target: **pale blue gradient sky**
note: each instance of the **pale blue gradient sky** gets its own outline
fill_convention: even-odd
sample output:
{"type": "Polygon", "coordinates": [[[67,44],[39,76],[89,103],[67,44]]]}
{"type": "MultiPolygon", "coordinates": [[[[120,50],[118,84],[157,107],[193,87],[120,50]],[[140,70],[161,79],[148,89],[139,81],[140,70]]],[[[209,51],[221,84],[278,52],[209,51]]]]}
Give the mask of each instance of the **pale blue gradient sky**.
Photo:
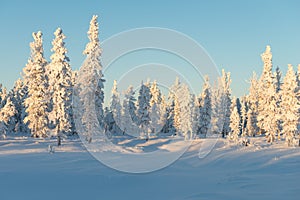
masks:
{"type": "Polygon", "coordinates": [[[220,69],[224,68],[232,74],[232,83],[233,95],[239,96],[247,92],[248,83],[246,83],[254,70],[260,73],[262,66],[260,55],[269,43],[272,47],[274,66],[279,66],[284,72],[289,62],[296,66],[300,61],[300,1],[294,1],[264,0],[260,1],[256,0],[249,1],[233,0],[224,1],[220,0],[204,1],[194,0],[182,1],[160,0],[144,1],[140,0],[120,1],[112,0],[62,1],[55,0],[49,1],[22,1],[10,0],[0,2],[0,25],[1,29],[0,46],[0,82],[10,89],[14,82],[20,75],[21,70],[25,65],[30,53],[29,44],[32,40],[31,33],[40,30],[44,33],[45,56],[49,60],[53,33],[57,27],[61,27],[67,36],[66,43],[73,68],[78,69],[84,59],[82,52],[88,40],[86,34],[92,14],[98,14],[100,18],[100,37],[102,41],[119,32],[138,27],[161,27],[173,29],[188,35],[193,38],[205,48],[220,69]]]}

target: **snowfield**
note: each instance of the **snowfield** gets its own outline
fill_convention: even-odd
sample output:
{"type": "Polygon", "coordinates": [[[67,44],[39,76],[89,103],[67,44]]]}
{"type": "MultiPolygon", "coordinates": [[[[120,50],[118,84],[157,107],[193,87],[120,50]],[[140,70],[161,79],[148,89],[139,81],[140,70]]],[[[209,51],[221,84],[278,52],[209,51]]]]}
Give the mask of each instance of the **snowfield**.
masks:
{"type": "MultiPolygon", "coordinates": [[[[64,141],[61,147],[55,147],[55,153],[49,153],[48,146],[56,143],[55,139],[37,139],[20,137],[18,138],[9,138],[0,141],[0,195],[2,200],[17,199],[43,200],[50,199],[161,199],[252,199],[299,199],[300,191],[300,148],[287,148],[283,142],[270,145],[265,142],[265,138],[259,137],[252,139],[252,145],[248,147],[235,146],[220,138],[215,147],[209,155],[201,159],[197,156],[203,140],[195,140],[189,149],[181,158],[171,165],[161,170],[144,174],[132,174],[120,172],[105,166],[91,156],[85,149],[79,139],[68,140],[64,141]]],[[[164,138],[161,143],[152,141],[144,142],[143,146],[166,143],[164,138]]],[[[119,142],[137,144],[141,146],[142,141],[131,141],[125,140],[119,142]]]]}

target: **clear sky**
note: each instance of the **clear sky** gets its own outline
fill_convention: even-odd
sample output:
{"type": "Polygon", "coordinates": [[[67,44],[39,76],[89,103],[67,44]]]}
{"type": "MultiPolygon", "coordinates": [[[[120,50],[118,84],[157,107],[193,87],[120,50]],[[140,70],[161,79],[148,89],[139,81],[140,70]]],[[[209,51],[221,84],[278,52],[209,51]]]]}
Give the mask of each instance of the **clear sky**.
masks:
{"type": "Polygon", "coordinates": [[[99,14],[100,34],[100,39],[104,40],[115,34],[129,29],[141,27],[161,27],[173,29],[188,35],[193,38],[205,48],[217,65],[219,69],[223,68],[232,74],[232,83],[233,95],[240,96],[247,92],[248,85],[247,81],[254,70],[260,74],[262,66],[260,55],[268,44],[272,47],[274,66],[279,66],[284,72],[289,62],[296,67],[300,60],[300,1],[258,0],[229,0],[225,1],[219,0],[202,1],[198,0],[177,1],[173,0],[153,0],[149,1],[137,0],[118,1],[112,0],[60,1],[62,0],[40,1],[25,0],[27,1],[6,0],[0,2],[0,25],[1,29],[0,46],[0,81],[5,86],[11,88],[14,82],[20,75],[21,70],[25,65],[30,54],[29,44],[32,40],[31,33],[40,30],[44,33],[45,56],[49,61],[53,33],[57,27],[61,27],[67,37],[66,42],[72,67],[78,70],[85,57],[81,54],[88,40],[86,34],[92,14],[99,14]]]}

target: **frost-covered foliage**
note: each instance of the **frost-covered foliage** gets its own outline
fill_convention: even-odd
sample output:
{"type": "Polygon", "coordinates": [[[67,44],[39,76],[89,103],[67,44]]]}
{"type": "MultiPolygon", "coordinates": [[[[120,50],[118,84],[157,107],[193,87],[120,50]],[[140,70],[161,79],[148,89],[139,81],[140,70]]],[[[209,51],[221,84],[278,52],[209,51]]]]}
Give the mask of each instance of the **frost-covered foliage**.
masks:
{"type": "Polygon", "coordinates": [[[181,111],[179,103],[178,95],[176,94],[179,92],[177,92],[181,87],[181,83],[178,77],[177,77],[175,81],[174,85],[171,86],[171,93],[172,91],[171,97],[173,101],[174,105],[173,111],[174,115],[173,120],[173,125],[177,133],[178,132],[180,131],[180,129],[181,120],[180,115],[181,111]]]}
{"type": "Polygon", "coordinates": [[[46,137],[48,129],[47,106],[48,98],[48,92],[47,87],[48,85],[45,68],[47,64],[47,62],[44,57],[43,43],[42,38],[42,34],[40,31],[32,34],[34,42],[30,43],[31,55],[29,60],[24,71],[24,81],[28,88],[28,97],[26,98],[24,103],[26,107],[27,116],[24,119],[24,123],[29,123],[28,127],[29,127],[31,131],[31,135],[34,137],[46,137]]]}
{"type": "Polygon", "coordinates": [[[136,116],[135,112],[136,110],[135,103],[136,101],[134,97],[134,93],[133,86],[129,86],[124,95],[124,100],[123,100],[121,116],[122,116],[121,121],[121,128],[123,132],[128,134],[137,136],[137,132],[138,132],[136,124],[136,116]]]}
{"type": "Polygon", "coordinates": [[[121,116],[122,108],[120,101],[120,95],[117,88],[117,82],[118,81],[114,80],[113,89],[112,87],[111,95],[110,110],[112,114],[113,118],[113,122],[110,132],[111,130],[112,134],[118,133],[122,131],[120,129],[119,127],[121,124],[121,120],[122,114],[121,116]]]}
{"type": "Polygon", "coordinates": [[[242,136],[244,136],[248,135],[246,127],[248,122],[247,114],[248,108],[249,110],[248,105],[248,101],[245,95],[243,98],[242,96],[241,105],[241,110],[240,114],[241,118],[241,132],[242,136]]]}
{"type": "Polygon", "coordinates": [[[266,134],[268,142],[272,143],[275,139],[276,134],[278,133],[278,114],[279,103],[276,97],[276,91],[277,89],[272,71],[272,55],[270,46],[267,46],[265,52],[261,56],[262,60],[264,64],[263,72],[261,76],[260,81],[258,105],[258,114],[257,118],[258,122],[257,124],[261,131],[261,132],[266,134]]]}
{"type": "Polygon", "coordinates": [[[142,81],[141,86],[139,92],[137,104],[137,112],[138,124],[140,128],[140,137],[144,137],[148,138],[151,131],[149,128],[150,122],[150,117],[149,113],[150,109],[150,103],[151,95],[149,85],[149,83],[145,83],[145,85],[142,81]]]}
{"type": "Polygon", "coordinates": [[[175,96],[173,92],[169,92],[168,95],[167,101],[165,107],[166,105],[165,116],[165,123],[163,128],[163,132],[166,133],[174,134],[176,131],[175,127],[174,126],[174,116],[175,100],[175,96]]]}
{"type": "Polygon", "coordinates": [[[299,122],[299,112],[300,106],[298,98],[299,98],[299,90],[295,73],[293,69],[292,65],[288,65],[288,70],[284,78],[284,79],[281,92],[281,100],[282,98],[281,107],[282,111],[281,114],[281,118],[283,122],[282,131],[288,145],[291,146],[293,145],[293,141],[297,132],[298,131],[297,126],[299,122]]]}
{"type": "Polygon", "coordinates": [[[231,109],[230,122],[230,127],[231,131],[228,136],[229,139],[235,141],[233,142],[238,142],[238,138],[241,131],[241,123],[240,125],[241,118],[238,112],[238,110],[236,102],[236,98],[234,96],[233,100],[234,99],[232,103],[231,109]]]}
{"type": "Polygon", "coordinates": [[[88,37],[90,41],[86,46],[85,50],[84,50],[83,54],[88,56],[87,57],[82,67],[87,69],[84,69],[90,72],[88,73],[93,73],[94,75],[93,79],[95,79],[94,87],[96,88],[95,93],[95,103],[97,115],[98,120],[101,126],[103,125],[103,119],[104,115],[103,113],[104,91],[103,93],[104,88],[104,84],[105,80],[104,81],[102,70],[102,66],[100,61],[101,53],[102,55],[102,50],[100,46],[99,35],[99,28],[97,20],[98,20],[98,16],[94,15],[91,20],[89,29],[88,33],[88,37]]]}
{"type": "Polygon", "coordinates": [[[189,136],[189,140],[194,139],[197,134],[197,132],[199,128],[199,110],[199,105],[198,98],[193,94],[191,94],[190,97],[190,102],[189,106],[191,110],[191,122],[192,120],[191,128],[191,132],[189,136]]]}
{"type": "Polygon", "coordinates": [[[230,73],[223,70],[222,71],[222,76],[218,78],[218,82],[216,84],[213,89],[212,96],[212,118],[211,122],[212,128],[212,132],[216,134],[222,134],[222,137],[225,137],[230,131],[230,115],[231,95],[231,91],[230,86],[231,82],[230,73]]]}
{"type": "Polygon", "coordinates": [[[248,122],[246,126],[247,135],[252,136],[254,136],[259,133],[259,129],[257,125],[258,106],[259,92],[259,82],[255,73],[253,73],[251,80],[250,78],[250,83],[249,94],[247,98],[248,102],[248,108],[247,116],[248,122]]]}
{"type": "Polygon", "coordinates": [[[203,84],[202,92],[200,95],[199,100],[200,98],[199,105],[199,121],[197,133],[199,134],[203,134],[205,137],[211,125],[212,105],[211,102],[211,91],[209,81],[209,79],[207,75],[205,78],[204,86],[203,84]]]}
{"type": "MultiPolygon", "coordinates": [[[[133,123],[137,124],[138,122],[138,121],[136,113],[137,108],[136,107],[136,99],[134,95],[135,95],[135,90],[134,92],[133,86],[129,86],[125,94],[125,99],[127,99],[128,100],[129,110],[130,115],[133,122],[133,123]]],[[[123,106],[124,108],[124,105],[123,106]]]]}
{"type": "Polygon", "coordinates": [[[13,127],[14,132],[24,134],[24,135],[28,134],[30,130],[29,131],[28,125],[24,123],[23,119],[25,118],[26,114],[24,103],[24,102],[27,97],[27,92],[26,88],[28,87],[25,87],[22,80],[20,79],[19,79],[15,82],[14,87],[11,91],[11,93],[10,97],[13,103],[16,110],[16,112],[14,116],[15,120],[14,125],[14,129],[13,127]]]}
{"type": "Polygon", "coordinates": [[[230,122],[230,114],[231,96],[231,91],[230,87],[231,81],[230,72],[225,72],[224,68],[222,71],[222,75],[220,79],[221,82],[223,87],[223,93],[224,97],[222,98],[224,102],[223,104],[224,108],[224,123],[222,133],[223,136],[228,134],[230,131],[230,126],[229,128],[230,122]]]}
{"type": "Polygon", "coordinates": [[[193,124],[194,116],[193,117],[194,109],[194,102],[195,100],[194,95],[191,94],[189,89],[187,85],[179,82],[180,81],[176,80],[175,85],[173,85],[177,87],[175,91],[173,88],[174,94],[175,92],[175,114],[174,119],[176,116],[177,120],[176,125],[177,132],[179,132],[186,140],[194,138],[193,137],[193,130],[196,134],[196,132],[193,128],[193,124]],[[179,111],[180,112],[176,112],[176,110],[179,111]]]}
{"type": "Polygon", "coordinates": [[[90,27],[88,33],[88,37],[90,41],[87,45],[83,53],[87,56],[84,62],[76,76],[76,92],[75,96],[73,100],[77,109],[74,110],[79,113],[74,113],[75,119],[78,120],[78,116],[80,116],[80,119],[83,126],[78,128],[82,130],[76,130],[83,133],[85,137],[88,142],[92,142],[92,138],[94,133],[99,132],[100,128],[103,127],[104,118],[103,109],[103,104],[104,94],[103,90],[104,86],[104,82],[100,60],[102,49],[101,51],[98,35],[98,27],[97,16],[93,16],[90,23],[90,27]],[[80,97],[80,99],[78,99],[75,97],[80,97]]]}
{"type": "Polygon", "coordinates": [[[14,127],[16,119],[15,120],[16,109],[13,103],[9,97],[6,102],[6,103],[2,109],[1,107],[0,116],[0,133],[1,135],[5,135],[14,131],[14,127]]]}
{"type": "Polygon", "coordinates": [[[165,102],[164,100],[160,90],[155,80],[154,80],[150,88],[151,97],[150,102],[150,117],[151,121],[150,125],[151,129],[151,133],[154,134],[161,132],[165,123],[166,119],[165,120],[166,110],[165,102]]]}
{"type": "Polygon", "coordinates": [[[49,90],[51,102],[54,104],[51,107],[49,118],[54,125],[55,126],[53,136],[69,135],[73,133],[72,128],[72,110],[71,106],[72,96],[72,71],[69,63],[69,59],[66,55],[67,51],[64,40],[65,36],[59,27],[54,33],[55,37],[52,43],[53,47],[51,50],[53,53],[51,57],[51,62],[48,66],[49,90]]]}
{"type": "Polygon", "coordinates": [[[93,134],[100,130],[101,127],[103,127],[104,116],[103,111],[103,104],[104,94],[103,90],[104,86],[103,82],[104,82],[102,71],[102,67],[100,62],[101,52],[100,44],[98,36],[98,27],[97,16],[93,16],[90,23],[90,27],[88,33],[88,37],[90,41],[87,45],[83,53],[87,56],[77,75],[76,84],[76,92],[75,96],[81,97],[78,101],[76,97],[73,101],[77,103],[76,104],[77,109],[75,110],[80,113],[74,113],[76,119],[81,115],[81,121],[82,125],[80,132],[82,132],[89,143],[92,142],[93,134]]]}
{"type": "Polygon", "coordinates": [[[217,84],[216,82],[212,90],[212,112],[211,127],[212,133],[217,134],[221,134],[223,129],[224,121],[224,97],[222,87],[219,82],[217,84]]]}

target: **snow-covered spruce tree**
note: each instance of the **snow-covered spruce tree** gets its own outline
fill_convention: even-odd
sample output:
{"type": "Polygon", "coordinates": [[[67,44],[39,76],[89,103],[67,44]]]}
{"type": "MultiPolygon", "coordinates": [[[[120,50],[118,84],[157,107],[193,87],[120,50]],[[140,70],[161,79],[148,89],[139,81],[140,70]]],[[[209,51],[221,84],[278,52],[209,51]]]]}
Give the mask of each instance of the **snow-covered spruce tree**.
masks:
{"type": "Polygon", "coordinates": [[[156,81],[154,80],[150,88],[151,97],[150,102],[150,117],[151,121],[150,125],[151,129],[151,133],[153,134],[157,133],[161,131],[164,124],[164,119],[163,115],[165,115],[165,106],[163,101],[162,103],[162,95],[160,90],[157,85],[156,81]]]}
{"type": "Polygon", "coordinates": [[[246,128],[248,120],[247,122],[247,118],[248,104],[247,96],[243,96],[241,102],[241,114],[240,112],[241,116],[241,134],[244,138],[247,134],[248,135],[246,128]]]}
{"type": "Polygon", "coordinates": [[[158,86],[157,87],[157,83],[155,79],[151,85],[150,90],[151,96],[150,103],[150,107],[151,106],[156,103],[156,104],[160,104],[162,100],[162,95],[160,90],[158,86]]]}
{"type": "Polygon", "coordinates": [[[174,114],[175,100],[175,96],[173,92],[169,92],[166,104],[166,114],[165,123],[163,128],[163,132],[166,133],[173,134],[177,131],[176,130],[174,126],[174,114]]]}
{"type": "Polygon", "coordinates": [[[176,126],[176,128],[181,135],[186,139],[184,140],[188,140],[193,138],[193,117],[194,97],[190,92],[188,86],[185,84],[180,84],[180,86],[175,92],[177,103],[175,100],[175,104],[176,106],[176,102],[179,107],[179,111],[180,110],[178,118],[180,119],[179,127],[177,128],[176,126]]]}
{"type": "Polygon", "coordinates": [[[45,68],[47,64],[43,54],[43,49],[42,34],[40,31],[32,34],[33,38],[34,38],[34,42],[30,43],[31,52],[31,56],[25,68],[31,70],[25,70],[24,77],[24,81],[25,79],[28,89],[28,97],[26,98],[24,103],[26,107],[27,116],[24,119],[24,123],[29,123],[28,127],[29,127],[31,131],[31,135],[34,137],[46,137],[48,129],[47,108],[48,96],[47,85],[48,85],[47,80],[45,73],[45,68]]]}
{"type": "Polygon", "coordinates": [[[26,115],[26,109],[24,105],[24,102],[27,97],[27,93],[26,88],[28,87],[25,87],[22,80],[20,79],[19,79],[15,82],[14,87],[11,92],[11,99],[16,109],[15,120],[16,120],[15,123],[14,131],[17,133],[25,134],[25,135],[29,133],[28,125],[23,122],[25,121],[23,121],[26,115]]]}
{"type": "Polygon", "coordinates": [[[167,112],[168,110],[168,104],[166,98],[166,96],[164,95],[162,95],[162,99],[160,107],[160,120],[159,118],[160,132],[162,133],[166,133],[165,126],[167,122],[168,118],[167,112]]]}
{"type": "MultiPolygon", "coordinates": [[[[235,103],[233,102],[234,103],[231,107],[232,109],[230,117],[230,126],[231,132],[229,134],[229,139],[237,143],[238,142],[238,138],[240,133],[240,128],[241,130],[240,123],[241,119],[239,114],[238,111],[236,101],[235,103]]],[[[232,98],[235,99],[235,98],[236,97],[232,98]]]]}
{"type": "Polygon", "coordinates": [[[90,41],[86,46],[86,47],[83,53],[84,55],[88,55],[82,67],[86,68],[86,70],[90,73],[94,73],[95,83],[95,89],[96,87],[95,94],[95,104],[97,117],[99,122],[102,127],[103,123],[103,119],[104,115],[103,113],[104,91],[103,93],[104,88],[104,84],[105,80],[104,81],[102,70],[102,66],[100,61],[101,53],[102,55],[102,50],[100,46],[99,35],[99,28],[97,20],[98,20],[98,16],[94,15],[91,20],[89,29],[88,33],[88,37],[90,41]]]}
{"type": "Polygon", "coordinates": [[[281,100],[281,91],[280,91],[282,86],[281,77],[282,77],[282,73],[279,68],[280,67],[276,67],[276,71],[275,71],[273,76],[274,76],[275,91],[275,100],[277,103],[277,109],[275,110],[276,122],[276,131],[278,140],[280,140],[281,136],[282,126],[282,120],[280,119],[282,110],[281,110],[280,106],[281,100]]]}
{"type": "Polygon", "coordinates": [[[135,103],[136,101],[134,97],[134,93],[133,86],[130,85],[126,91],[125,92],[122,107],[121,117],[122,115],[121,122],[121,128],[123,132],[123,134],[126,133],[132,135],[138,132],[136,129],[136,122],[135,124],[136,119],[135,110],[136,112],[135,103]]]}
{"type": "Polygon", "coordinates": [[[261,132],[266,134],[267,138],[267,141],[272,143],[275,139],[277,131],[278,120],[277,111],[279,106],[277,101],[276,94],[276,86],[274,83],[274,77],[272,71],[272,55],[270,46],[267,46],[265,52],[261,56],[264,66],[263,72],[260,79],[259,88],[258,109],[257,124],[261,132]]]}
{"type": "Polygon", "coordinates": [[[49,85],[51,102],[53,102],[52,109],[49,118],[55,126],[53,136],[57,136],[59,138],[65,135],[72,135],[72,110],[71,106],[72,96],[72,71],[69,63],[69,59],[66,54],[67,50],[64,42],[65,36],[59,27],[54,33],[55,37],[52,43],[53,47],[51,50],[53,53],[51,57],[51,62],[48,66],[49,76],[48,74],[49,81],[49,85]]]}
{"type": "Polygon", "coordinates": [[[224,123],[224,117],[225,113],[224,104],[224,93],[222,85],[219,80],[214,86],[212,89],[212,108],[211,125],[211,129],[213,134],[222,134],[223,127],[224,123]]]}
{"type": "Polygon", "coordinates": [[[74,113],[75,119],[77,120],[79,115],[83,126],[82,126],[80,131],[85,134],[85,139],[90,143],[93,139],[93,135],[101,130],[100,127],[104,128],[104,124],[103,105],[104,94],[103,90],[104,86],[103,82],[104,82],[102,71],[102,67],[100,61],[100,57],[102,52],[98,36],[98,29],[97,16],[93,16],[90,23],[90,27],[88,32],[88,37],[90,41],[87,45],[83,53],[87,56],[77,75],[76,82],[76,92],[74,102],[76,102],[76,105],[78,108],[74,110],[81,113],[74,113]],[[77,100],[77,96],[80,97],[80,101],[77,100]]]}
{"type": "Polygon", "coordinates": [[[136,103],[137,101],[134,95],[135,95],[135,92],[133,86],[129,86],[126,92],[126,95],[124,95],[128,97],[129,110],[130,114],[130,115],[132,119],[133,123],[138,124],[138,119],[136,113],[137,108],[136,107],[136,103]]]}
{"type": "Polygon", "coordinates": [[[138,123],[140,130],[140,137],[148,139],[149,137],[150,129],[149,131],[150,119],[149,113],[150,107],[150,103],[151,95],[149,85],[142,82],[141,85],[139,92],[137,104],[137,111],[138,123]]]}
{"type": "MultiPolygon", "coordinates": [[[[108,107],[105,107],[104,110],[104,120],[103,118],[104,126],[104,130],[105,134],[110,133],[111,133],[110,130],[111,132],[114,122],[113,114],[112,113],[108,107]]],[[[109,136],[111,136],[110,134],[109,136]]]]}
{"type": "Polygon", "coordinates": [[[245,129],[246,133],[246,135],[252,137],[256,135],[256,133],[258,130],[256,123],[257,123],[256,119],[256,115],[255,114],[251,108],[249,108],[247,112],[247,124],[245,129]]]}
{"type": "MultiPolygon", "coordinates": [[[[240,102],[239,98],[233,97],[232,100],[230,108],[231,117],[232,119],[232,113],[233,115],[232,111],[233,113],[236,106],[239,117],[240,121],[238,127],[239,127],[239,131],[238,136],[242,134],[242,124],[243,122],[241,113],[243,112],[239,111],[240,102]]],[[[231,124],[230,128],[232,126],[231,124]]],[[[237,131],[236,129],[235,131],[237,131]]],[[[242,111],[242,108],[241,109],[242,111]]],[[[232,131],[231,132],[232,134],[232,131]]]]}
{"type": "Polygon", "coordinates": [[[231,92],[230,85],[231,83],[230,72],[227,72],[227,74],[223,68],[222,72],[222,76],[220,80],[221,80],[224,92],[223,91],[224,99],[223,97],[224,103],[223,102],[224,108],[224,123],[222,133],[223,137],[225,137],[230,131],[230,114],[231,96],[231,92]]]}
{"type": "Polygon", "coordinates": [[[300,105],[298,100],[299,96],[299,94],[297,80],[296,76],[293,69],[292,65],[288,65],[288,70],[284,79],[281,92],[281,96],[282,100],[281,105],[282,112],[281,113],[281,117],[283,124],[282,128],[282,132],[288,145],[288,146],[292,146],[295,135],[298,131],[297,127],[299,120],[299,113],[300,105]]]}
{"type": "Polygon", "coordinates": [[[122,107],[120,101],[120,95],[117,89],[117,82],[118,81],[114,80],[113,87],[111,93],[110,111],[112,112],[113,120],[113,122],[112,129],[110,130],[112,134],[120,133],[121,131],[119,126],[121,125],[121,117],[122,107]]]}
{"type": "Polygon", "coordinates": [[[246,129],[248,136],[254,136],[258,134],[259,133],[259,129],[257,125],[258,106],[259,93],[259,82],[255,73],[254,72],[250,80],[249,96],[247,97],[249,106],[248,104],[249,109],[247,113],[247,117],[248,121],[246,128],[246,129]]]}
{"type": "Polygon", "coordinates": [[[202,93],[200,95],[199,99],[201,99],[199,107],[199,124],[198,126],[199,128],[197,132],[199,134],[203,134],[206,138],[206,135],[209,129],[210,129],[211,121],[212,110],[211,99],[211,91],[208,76],[205,76],[205,81],[202,89],[202,93]]]}
{"type": "Polygon", "coordinates": [[[17,111],[12,101],[11,102],[11,98],[7,98],[6,104],[4,106],[1,110],[0,113],[0,122],[4,122],[0,125],[1,127],[3,136],[4,135],[6,135],[8,133],[12,133],[14,130],[14,128],[16,120],[15,116],[17,111]]]}
{"type": "Polygon", "coordinates": [[[178,77],[176,77],[175,82],[171,87],[172,99],[174,104],[173,115],[173,125],[176,132],[178,133],[180,132],[181,118],[180,116],[181,110],[178,97],[179,98],[177,94],[178,94],[182,86],[182,85],[178,77]]]}
{"type": "Polygon", "coordinates": [[[230,131],[230,116],[231,94],[231,90],[230,88],[231,80],[229,71],[227,74],[223,69],[222,71],[222,76],[218,78],[218,82],[215,85],[213,89],[212,98],[212,118],[211,122],[212,128],[212,132],[216,134],[222,134],[222,137],[225,137],[230,131]]]}
{"type": "Polygon", "coordinates": [[[199,108],[200,110],[198,103],[199,105],[198,98],[193,94],[191,94],[190,97],[191,98],[190,101],[191,116],[192,124],[191,132],[189,137],[191,137],[188,139],[194,139],[197,134],[197,132],[199,128],[199,113],[200,115],[199,108]]]}

